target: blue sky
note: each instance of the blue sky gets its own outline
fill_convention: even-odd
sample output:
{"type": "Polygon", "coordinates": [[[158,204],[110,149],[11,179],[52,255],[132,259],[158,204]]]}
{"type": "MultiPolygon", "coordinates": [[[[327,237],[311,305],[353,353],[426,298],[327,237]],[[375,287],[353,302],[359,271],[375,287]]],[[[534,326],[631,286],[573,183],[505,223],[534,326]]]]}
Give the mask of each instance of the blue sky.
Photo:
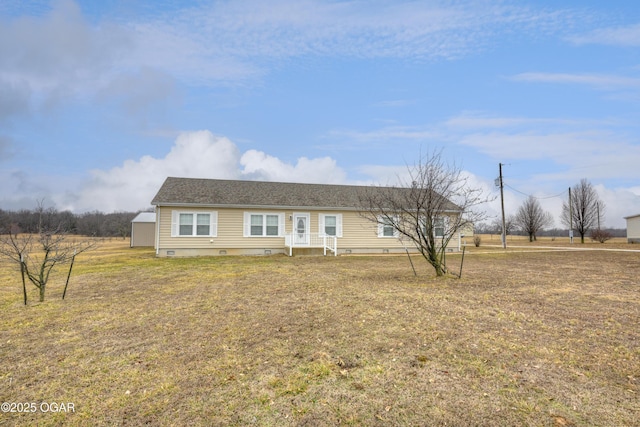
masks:
{"type": "MultiPolygon", "coordinates": [[[[528,194],[539,197],[543,207],[557,218],[568,187],[587,177],[607,206],[605,225],[625,227],[623,217],[640,213],[640,6],[635,1],[314,1],[310,0],[236,1],[54,1],[4,0],[0,4],[0,185],[0,209],[30,208],[43,197],[47,205],[79,212],[94,210],[108,211],[145,209],[166,176],[177,176],[352,184],[393,183],[421,153],[442,149],[445,157],[463,168],[472,184],[495,196],[499,162],[504,164],[506,211],[513,214],[528,194]]],[[[499,214],[498,200],[485,206],[490,216],[499,214]]]]}

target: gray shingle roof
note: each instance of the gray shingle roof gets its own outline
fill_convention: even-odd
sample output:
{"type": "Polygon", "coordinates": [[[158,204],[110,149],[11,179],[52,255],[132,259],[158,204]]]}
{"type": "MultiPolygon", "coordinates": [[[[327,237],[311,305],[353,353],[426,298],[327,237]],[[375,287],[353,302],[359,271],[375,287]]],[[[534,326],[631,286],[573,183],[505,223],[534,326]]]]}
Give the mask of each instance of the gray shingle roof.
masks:
{"type": "MultiPolygon", "coordinates": [[[[379,187],[372,187],[345,185],[311,184],[233,180],[182,178],[168,177],[150,204],[155,205],[194,205],[217,206],[268,207],[313,208],[356,209],[364,192],[374,190],[379,187]]],[[[398,188],[399,192],[408,190],[398,188]]],[[[451,203],[451,209],[457,208],[451,203]]]]}

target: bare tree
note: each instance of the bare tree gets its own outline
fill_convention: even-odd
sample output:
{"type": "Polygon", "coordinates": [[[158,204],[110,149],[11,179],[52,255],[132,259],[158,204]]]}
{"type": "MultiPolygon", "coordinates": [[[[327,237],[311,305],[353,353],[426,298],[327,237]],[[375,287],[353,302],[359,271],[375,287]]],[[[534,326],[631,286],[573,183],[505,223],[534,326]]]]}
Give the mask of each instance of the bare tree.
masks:
{"type": "Polygon", "coordinates": [[[532,196],[529,196],[518,210],[514,218],[514,224],[529,236],[529,241],[532,242],[537,239],[536,234],[545,228],[553,226],[553,218],[551,214],[543,210],[538,200],[532,196]]]}
{"type": "Polygon", "coordinates": [[[570,202],[563,202],[561,218],[563,224],[570,228],[572,225],[581,236],[581,243],[584,243],[584,239],[589,230],[599,226],[604,216],[605,209],[605,205],[599,198],[595,189],[589,181],[584,178],[571,189],[571,197],[570,202]]]}
{"type": "MultiPolygon", "coordinates": [[[[516,228],[516,223],[514,215],[508,215],[505,219],[505,236],[513,234],[516,228]]],[[[502,233],[502,218],[495,218],[491,225],[492,230],[494,230],[496,235],[502,233]]]]}
{"type": "Polygon", "coordinates": [[[456,165],[448,165],[442,160],[441,151],[429,153],[412,166],[408,166],[408,182],[401,182],[400,187],[370,187],[364,190],[360,198],[360,215],[378,225],[379,233],[395,236],[414,245],[424,258],[434,269],[438,277],[446,274],[445,254],[448,244],[454,237],[458,238],[466,227],[485,218],[485,214],[471,209],[488,201],[483,195],[481,189],[469,188],[468,179],[456,165]]]}
{"type": "Polygon", "coordinates": [[[37,234],[18,234],[17,230],[8,229],[0,237],[0,255],[19,265],[22,276],[24,303],[27,304],[27,295],[25,277],[39,290],[39,298],[41,302],[45,300],[46,288],[51,272],[56,265],[71,263],[77,255],[96,246],[96,241],[84,239],[80,240],[71,240],[60,225],[53,228],[51,224],[45,225],[47,218],[47,211],[43,207],[42,202],[39,202],[37,211],[40,217],[37,234]]]}

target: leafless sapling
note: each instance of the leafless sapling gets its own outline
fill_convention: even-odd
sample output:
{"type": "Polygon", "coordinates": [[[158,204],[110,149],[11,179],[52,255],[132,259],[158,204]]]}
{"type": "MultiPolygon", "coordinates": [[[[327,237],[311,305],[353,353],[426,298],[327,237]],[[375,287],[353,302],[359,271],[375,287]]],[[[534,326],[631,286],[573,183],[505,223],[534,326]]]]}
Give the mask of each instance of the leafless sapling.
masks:
{"type": "Polygon", "coordinates": [[[473,223],[484,219],[487,215],[473,209],[488,201],[482,190],[469,186],[469,178],[458,166],[447,164],[442,157],[442,151],[433,151],[422,157],[412,166],[407,165],[408,179],[399,178],[401,185],[394,187],[384,186],[365,187],[361,193],[359,205],[360,215],[378,225],[378,235],[394,236],[413,245],[434,269],[437,276],[446,274],[445,255],[448,246],[452,239],[459,238],[463,231],[471,227],[473,223]]]}
{"type": "MultiPolygon", "coordinates": [[[[45,301],[46,289],[51,271],[58,265],[69,263],[79,254],[95,247],[98,241],[92,239],[73,238],[65,233],[62,227],[58,226],[52,229],[44,227],[40,221],[39,232],[34,234],[19,233],[18,229],[10,228],[0,235],[0,255],[20,266],[23,282],[24,303],[27,304],[27,297],[25,277],[39,290],[39,302],[45,301]]],[[[37,210],[42,215],[44,211],[40,202],[37,210]]]]}

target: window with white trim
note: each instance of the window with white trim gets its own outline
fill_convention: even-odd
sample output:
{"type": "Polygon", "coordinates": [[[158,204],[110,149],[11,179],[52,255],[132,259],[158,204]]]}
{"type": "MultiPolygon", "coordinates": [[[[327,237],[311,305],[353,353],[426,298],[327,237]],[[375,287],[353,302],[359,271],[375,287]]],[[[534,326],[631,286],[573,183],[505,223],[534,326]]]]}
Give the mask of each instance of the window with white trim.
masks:
{"type": "Polygon", "coordinates": [[[444,237],[445,226],[445,222],[444,218],[440,217],[436,217],[434,223],[434,233],[435,237],[440,237],[440,238],[444,237]]]}
{"type": "Polygon", "coordinates": [[[378,237],[398,237],[398,232],[395,228],[391,219],[387,217],[380,216],[378,219],[378,237]]]}
{"type": "Polygon", "coordinates": [[[172,211],[172,218],[171,237],[217,237],[217,212],[213,211],[205,212],[181,211],[172,211]]]}
{"type": "Polygon", "coordinates": [[[280,237],[284,235],[284,213],[266,213],[244,212],[244,237],[280,237]]]}
{"type": "MultiPolygon", "coordinates": [[[[444,237],[445,227],[445,218],[441,217],[435,217],[433,221],[433,236],[439,238],[444,237]]],[[[426,236],[427,234],[428,236],[427,221],[425,217],[420,217],[420,221],[422,229],[422,233],[426,236]]]]}
{"type": "Polygon", "coordinates": [[[319,233],[321,236],[323,235],[339,237],[342,237],[342,214],[319,214],[319,233]]]}

